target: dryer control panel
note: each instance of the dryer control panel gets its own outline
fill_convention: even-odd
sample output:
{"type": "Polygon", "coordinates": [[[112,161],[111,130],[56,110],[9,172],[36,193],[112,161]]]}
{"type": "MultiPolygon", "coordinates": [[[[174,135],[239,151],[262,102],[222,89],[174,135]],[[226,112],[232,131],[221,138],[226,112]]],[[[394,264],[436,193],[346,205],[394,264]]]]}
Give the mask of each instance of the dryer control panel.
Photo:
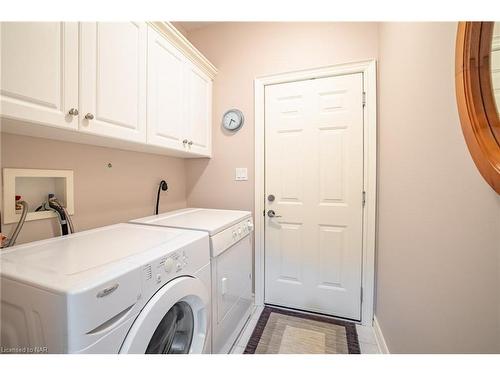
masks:
{"type": "Polygon", "coordinates": [[[252,218],[248,218],[234,225],[215,235],[211,237],[211,245],[212,257],[216,257],[236,243],[247,236],[253,232],[254,226],[252,218]]]}

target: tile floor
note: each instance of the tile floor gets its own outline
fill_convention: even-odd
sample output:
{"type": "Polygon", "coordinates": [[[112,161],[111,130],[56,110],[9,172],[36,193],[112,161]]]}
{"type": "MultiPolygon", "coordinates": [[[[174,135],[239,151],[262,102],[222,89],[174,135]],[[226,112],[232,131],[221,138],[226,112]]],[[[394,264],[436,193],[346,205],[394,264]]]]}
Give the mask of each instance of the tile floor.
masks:
{"type": "MultiPolygon", "coordinates": [[[[254,329],[260,315],[263,309],[262,305],[261,307],[256,307],[232,349],[230,354],[242,354],[244,351],[247,343],[254,329]]],[[[356,325],[359,343],[362,354],[381,354],[375,338],[373,328],[359,325],[356,325]]]]}

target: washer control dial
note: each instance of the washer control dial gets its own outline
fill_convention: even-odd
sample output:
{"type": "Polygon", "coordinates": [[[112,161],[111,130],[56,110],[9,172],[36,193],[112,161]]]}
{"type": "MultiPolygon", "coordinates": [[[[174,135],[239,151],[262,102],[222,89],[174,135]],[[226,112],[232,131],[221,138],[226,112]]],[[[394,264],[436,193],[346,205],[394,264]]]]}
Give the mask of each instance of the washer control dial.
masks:
{"type": "Polygon", "coordinates": [[[174,264],[174,260],[171,258],[167,258],[165,261],[164,267],[166,272],[168,273],[172,271],[174,264]]]}

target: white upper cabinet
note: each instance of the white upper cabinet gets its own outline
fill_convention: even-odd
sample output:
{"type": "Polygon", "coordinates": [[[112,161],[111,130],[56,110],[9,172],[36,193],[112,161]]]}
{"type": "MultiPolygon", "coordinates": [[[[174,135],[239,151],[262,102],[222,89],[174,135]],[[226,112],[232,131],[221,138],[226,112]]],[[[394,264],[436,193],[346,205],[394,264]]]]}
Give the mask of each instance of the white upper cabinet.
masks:
{"type": "Polygon", "coordinates": [[[1,44],[0,117],[13,121],[2,121],[2,131],[6,132],[66,141],[184,157],[211,157],[211,141],[212,81],[218,70],[168,22],[87,22],[83,23],[39,22],[0,22],[1,44]]]}
{"type": "Polygon", "coordinates": [[[212,98],[212,80],[193,64],[188,64],[186,72],[187,90],[186,99],[187,97],[188,131],[188,147],[190,151],[203,155],[210,156],[211,150],[212,98]]]}
{"type": "Polygon", "coordinates": [[[185,91],[184,76],[185,57],[160,34],[151,27],[148,31],[148,115],[148,124],[147,139],[149,144],[183,150],[185,146],[183,141],[187,127],[187,120],[184,96],[185,91]]]}
{"type": "Polygon", "coordinates": [[[78,124],[78,57],[78,25],[74,23],[48,22],[1,22],[1,59],[0,104],[2,117],[76,130],[78,124]]]}
{"type": "Polygon", "coordinates": [[[104,23],[82,23],[80,30],[80,49],[81,53],[80,62],[80,105],[81,113],[79,130],[85,132],[137,142],[146,142],[146,71],[147,49],[147,24],[130,22],[104,23]]]}
{"type": "Polygon", "coordinates": [[[148,41],[148,144],[163,146],[201,156],[211,156],[211,119],[212,97],[212,79],[193,63],[175,46],[161,34],[150,26],[148,41]]]}

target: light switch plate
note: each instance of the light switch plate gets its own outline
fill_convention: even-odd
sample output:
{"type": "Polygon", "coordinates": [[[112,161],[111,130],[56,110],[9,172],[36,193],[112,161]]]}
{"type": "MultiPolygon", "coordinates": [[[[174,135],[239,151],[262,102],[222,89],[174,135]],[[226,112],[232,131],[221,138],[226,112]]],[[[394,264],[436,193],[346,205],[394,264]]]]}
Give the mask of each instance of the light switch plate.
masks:
{"type": "Polygon", "coordinates": [[[235,180],[238,181],[247,181],[248,179],[248,172],[247,168],[236,168],[235,173],[235,180]]]}

